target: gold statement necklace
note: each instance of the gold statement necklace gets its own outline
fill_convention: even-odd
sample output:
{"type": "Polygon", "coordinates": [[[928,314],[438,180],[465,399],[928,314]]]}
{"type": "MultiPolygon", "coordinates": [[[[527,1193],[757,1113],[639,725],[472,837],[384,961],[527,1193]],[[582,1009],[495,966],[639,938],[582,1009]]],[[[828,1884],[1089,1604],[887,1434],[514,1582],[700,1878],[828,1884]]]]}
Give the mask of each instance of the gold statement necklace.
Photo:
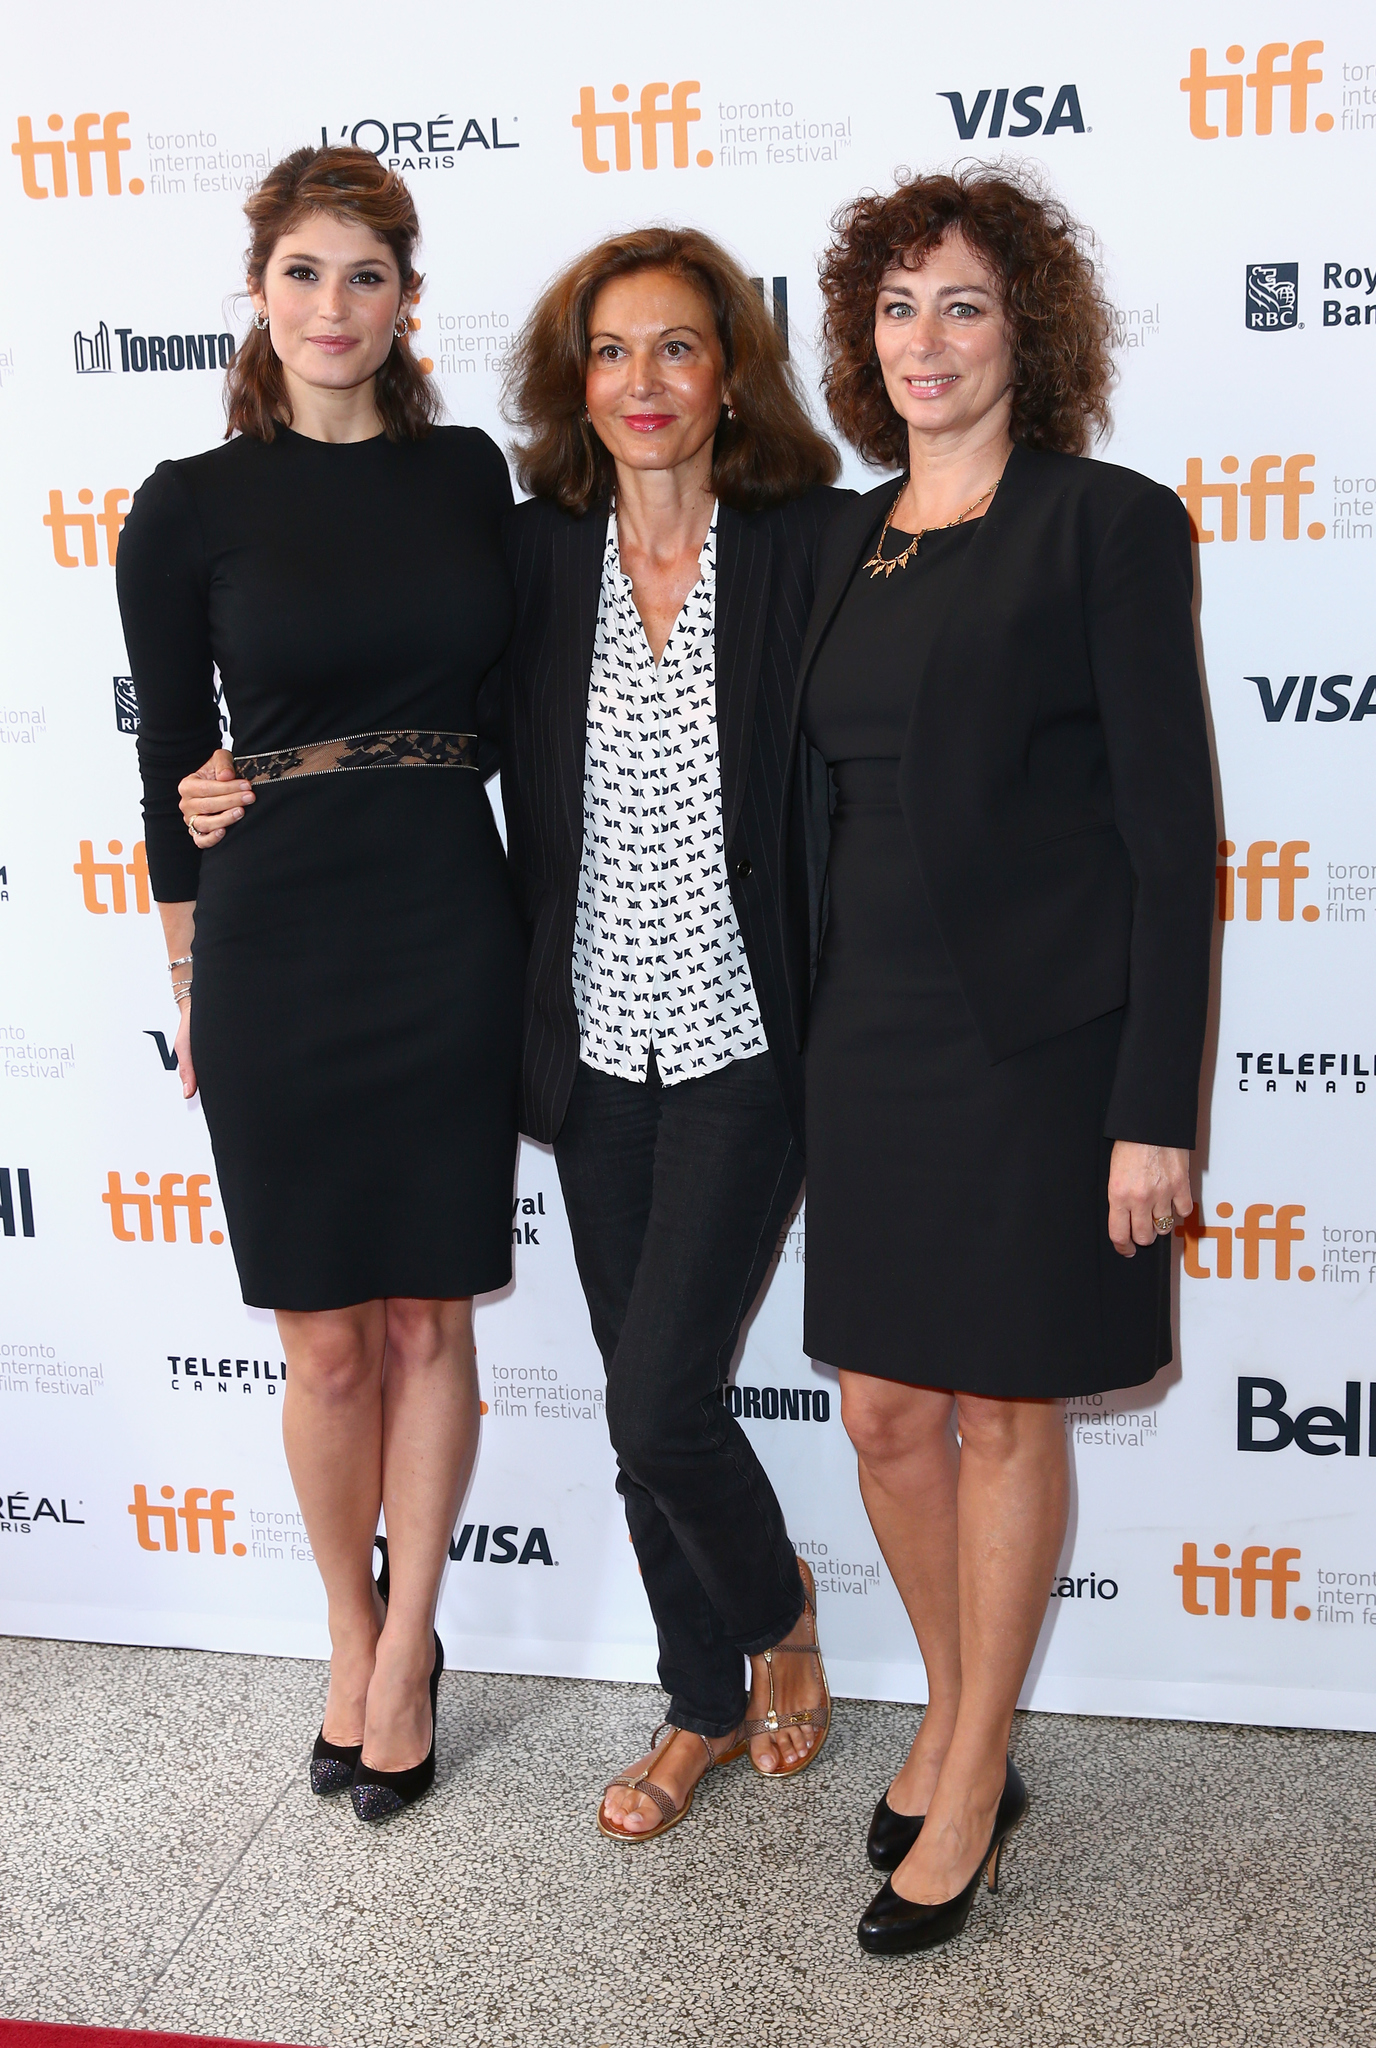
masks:
{"type": "Polygon", "coordinates": [[[968,505],[952,521],[923,529],[914,536],[902,553],[895,557],[886,559],[883,555],[883,546],[908,480],[905,480],[886,518],[875,553],[863,566],[871,571],[871,581],[882,572],[887,579],[894,571],[905,567],[917,554],[922,540],[932,531],[947,530],[962,523],[976,510],[994,495],[1001,480],[1001,475],[993,484],[968,505]]]}

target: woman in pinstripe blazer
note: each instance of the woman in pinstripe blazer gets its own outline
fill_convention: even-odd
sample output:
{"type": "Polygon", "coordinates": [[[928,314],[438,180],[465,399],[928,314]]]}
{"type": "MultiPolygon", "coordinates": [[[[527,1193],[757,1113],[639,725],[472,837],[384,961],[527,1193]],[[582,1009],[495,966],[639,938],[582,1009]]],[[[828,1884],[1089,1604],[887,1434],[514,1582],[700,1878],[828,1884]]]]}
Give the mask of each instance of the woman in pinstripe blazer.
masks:
{"type": "Polygon", "coordinates": [[[657,229],[613,238],[579,259],[541,297],[512,362],[508,412],[524,433],[517,470],[533,496],[507,522],[518,622],[504,665],[503,789],[513,884],[533,939],[526,988],[522,1129],[554,1147],[581,1278],[608,1376],[607,1414],[630,1531],[657,1627],[668,1712],[646,1755],[606,1789],[597,1819],[605,1836],[644,1842],[681,1820],[706,1769],[746,1753],[765,1775],[794,1775],[818,1753],[830,1716],[809,1571],[796,1560],[773,1489],[719,1392],[802,1181],[802,1065],[793,1039],[782,951],[780,823],[790,770],[790,696],[812,599],[815,546],[838,507],[835,452],[811,427],[763,300],[727,254],[700,234],[657,229]]]}

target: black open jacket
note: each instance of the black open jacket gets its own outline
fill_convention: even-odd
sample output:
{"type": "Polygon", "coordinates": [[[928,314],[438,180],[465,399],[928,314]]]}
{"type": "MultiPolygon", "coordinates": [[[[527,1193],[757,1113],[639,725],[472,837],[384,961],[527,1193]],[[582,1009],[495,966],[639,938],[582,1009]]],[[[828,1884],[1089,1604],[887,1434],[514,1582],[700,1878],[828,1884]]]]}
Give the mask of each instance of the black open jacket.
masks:
{"type": "MultiPolygon", "coordinates": [[[[1176,495],[1135,472],[1095,461],[1015,447],[994,500],[965,554],[958,593],[918,683],[898,769],[901,806],[938,925],[991,1062],[1122,1007],[1123,1028],[1105,1135],[1167,1146],[1193,1145],[1207,1010],[1216,822],[1192,614],[1193,564],[1188,516],[1176,495]]],[[[784,822],[787,956],[796,1043],[801,1044],[824,923],[828,813],[826,772],[800,735],[801,708],[811,666],[857,568],[872,552],[897,487],[893,479],[845,507],[826,533],[819,556],[817,597],[794,687],[790,745],[798,770],[784,822]]]]}
{"type": "MultiPolygon", "coordinates": [[[[571,969],[582,845],[587,708],[609,507],[576,517],[543,499],[516,506],[505,525],[507,553],[517,593],[517,623],[501,670],[503,793],[512,880],[532,940],[526,986],[521,1126],[533,1138],[550,1142],[562,1124],[579,1061],[580,1038],[571,969]]],[[[820,535],[852,494],[818,488],[782,507],[750,514],[720,507],[717,532],[715,683],[725,848],[729,883],[769,1046],[795,1131],[802,1136],[802,1062],[790,1012],[783,925],[783,814],[793,756],[790,732],[799,662],[813,601],[815,559],[820,535]]],[[[800,875],[794,894],[807,893],[800,875]]]]}

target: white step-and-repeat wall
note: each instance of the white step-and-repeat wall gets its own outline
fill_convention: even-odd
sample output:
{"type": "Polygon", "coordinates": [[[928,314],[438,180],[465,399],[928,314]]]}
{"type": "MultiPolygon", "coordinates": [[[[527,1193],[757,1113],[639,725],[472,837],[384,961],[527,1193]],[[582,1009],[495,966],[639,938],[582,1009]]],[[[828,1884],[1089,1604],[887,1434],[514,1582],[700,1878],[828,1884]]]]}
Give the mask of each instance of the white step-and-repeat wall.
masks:
{"type": "MultiPolygon", "coordinates": [[[[227,15],[149,0],[132,12],[75,0],[16,22],[7,38],[0,179],[7,263],[0,341],[3,573],[0,784],[0,1628],[20,1634],[321,1655],[324,1606],[280,1447],[281,1354],[271,1317],[240,1306],[200,1107],[184,1105],[166,1051],[176,1022],[143,862],[132,702],[111,574],[123,510],[156,461],[206,448],[220,436],[222,367],[244,329],[242,195],[279,154],[306,141],[352,139],[408,176],[426,232],[419,336],[454,418],[501,435],[501,367],[536,289],[570,254],[609,229],[658,219],[696,223],[727,241],[772,296],[807,387],[815,391],[816,264],[831,212],[857,190],[964,157],[1033,160],[1100,237],[1122,365],[1111,456],[1180,490],[1198,527],[1206,683],[1222,793],[1217,932],[1221,973],[1198,1217],[1179,1245],[1179,1359],[1151,1387],[1071,1405],[1075,1511],[1026,1700],[1046,1709],[1376,1728],[1376,1218],[1373,951],[1376,947],[1376,650],[1370,597],[1376,550],[1376,226],[1376,19],[1355,0],[1030,10],[1007,1],[926,18],[838,10],[832,0],[690,8],[620,21],[560,6],[242,4],[227,15]]],[[[442,1595],[441,1624],[454,1665],[635,1679],[653,1674],[653,1633],[613,1486],[601,1383],[549,1152],[525,1148],[513,1213],[516,1285],[478,1311],[484,1437],[442,1595]]],[[[788,1232],[731,1393],[817,1575],[831,1673],[840,1692],[920,1700],[923,1668],[860,1504],[834,1378],[801,1353],[802,1222],[788,1232]]]]}

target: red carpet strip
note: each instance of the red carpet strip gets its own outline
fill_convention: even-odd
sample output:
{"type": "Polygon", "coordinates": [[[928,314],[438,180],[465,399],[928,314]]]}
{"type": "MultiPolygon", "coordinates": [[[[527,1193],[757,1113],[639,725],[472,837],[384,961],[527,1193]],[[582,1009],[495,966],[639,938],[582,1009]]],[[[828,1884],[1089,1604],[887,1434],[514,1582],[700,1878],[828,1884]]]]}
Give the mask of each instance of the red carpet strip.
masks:
{"type": "Polygon", "coordinates": [[[277,2048],[277,2044],[267,2044],[196,2035],[40,2023],[0,2019],[0,2048],[277,2048]]]}

